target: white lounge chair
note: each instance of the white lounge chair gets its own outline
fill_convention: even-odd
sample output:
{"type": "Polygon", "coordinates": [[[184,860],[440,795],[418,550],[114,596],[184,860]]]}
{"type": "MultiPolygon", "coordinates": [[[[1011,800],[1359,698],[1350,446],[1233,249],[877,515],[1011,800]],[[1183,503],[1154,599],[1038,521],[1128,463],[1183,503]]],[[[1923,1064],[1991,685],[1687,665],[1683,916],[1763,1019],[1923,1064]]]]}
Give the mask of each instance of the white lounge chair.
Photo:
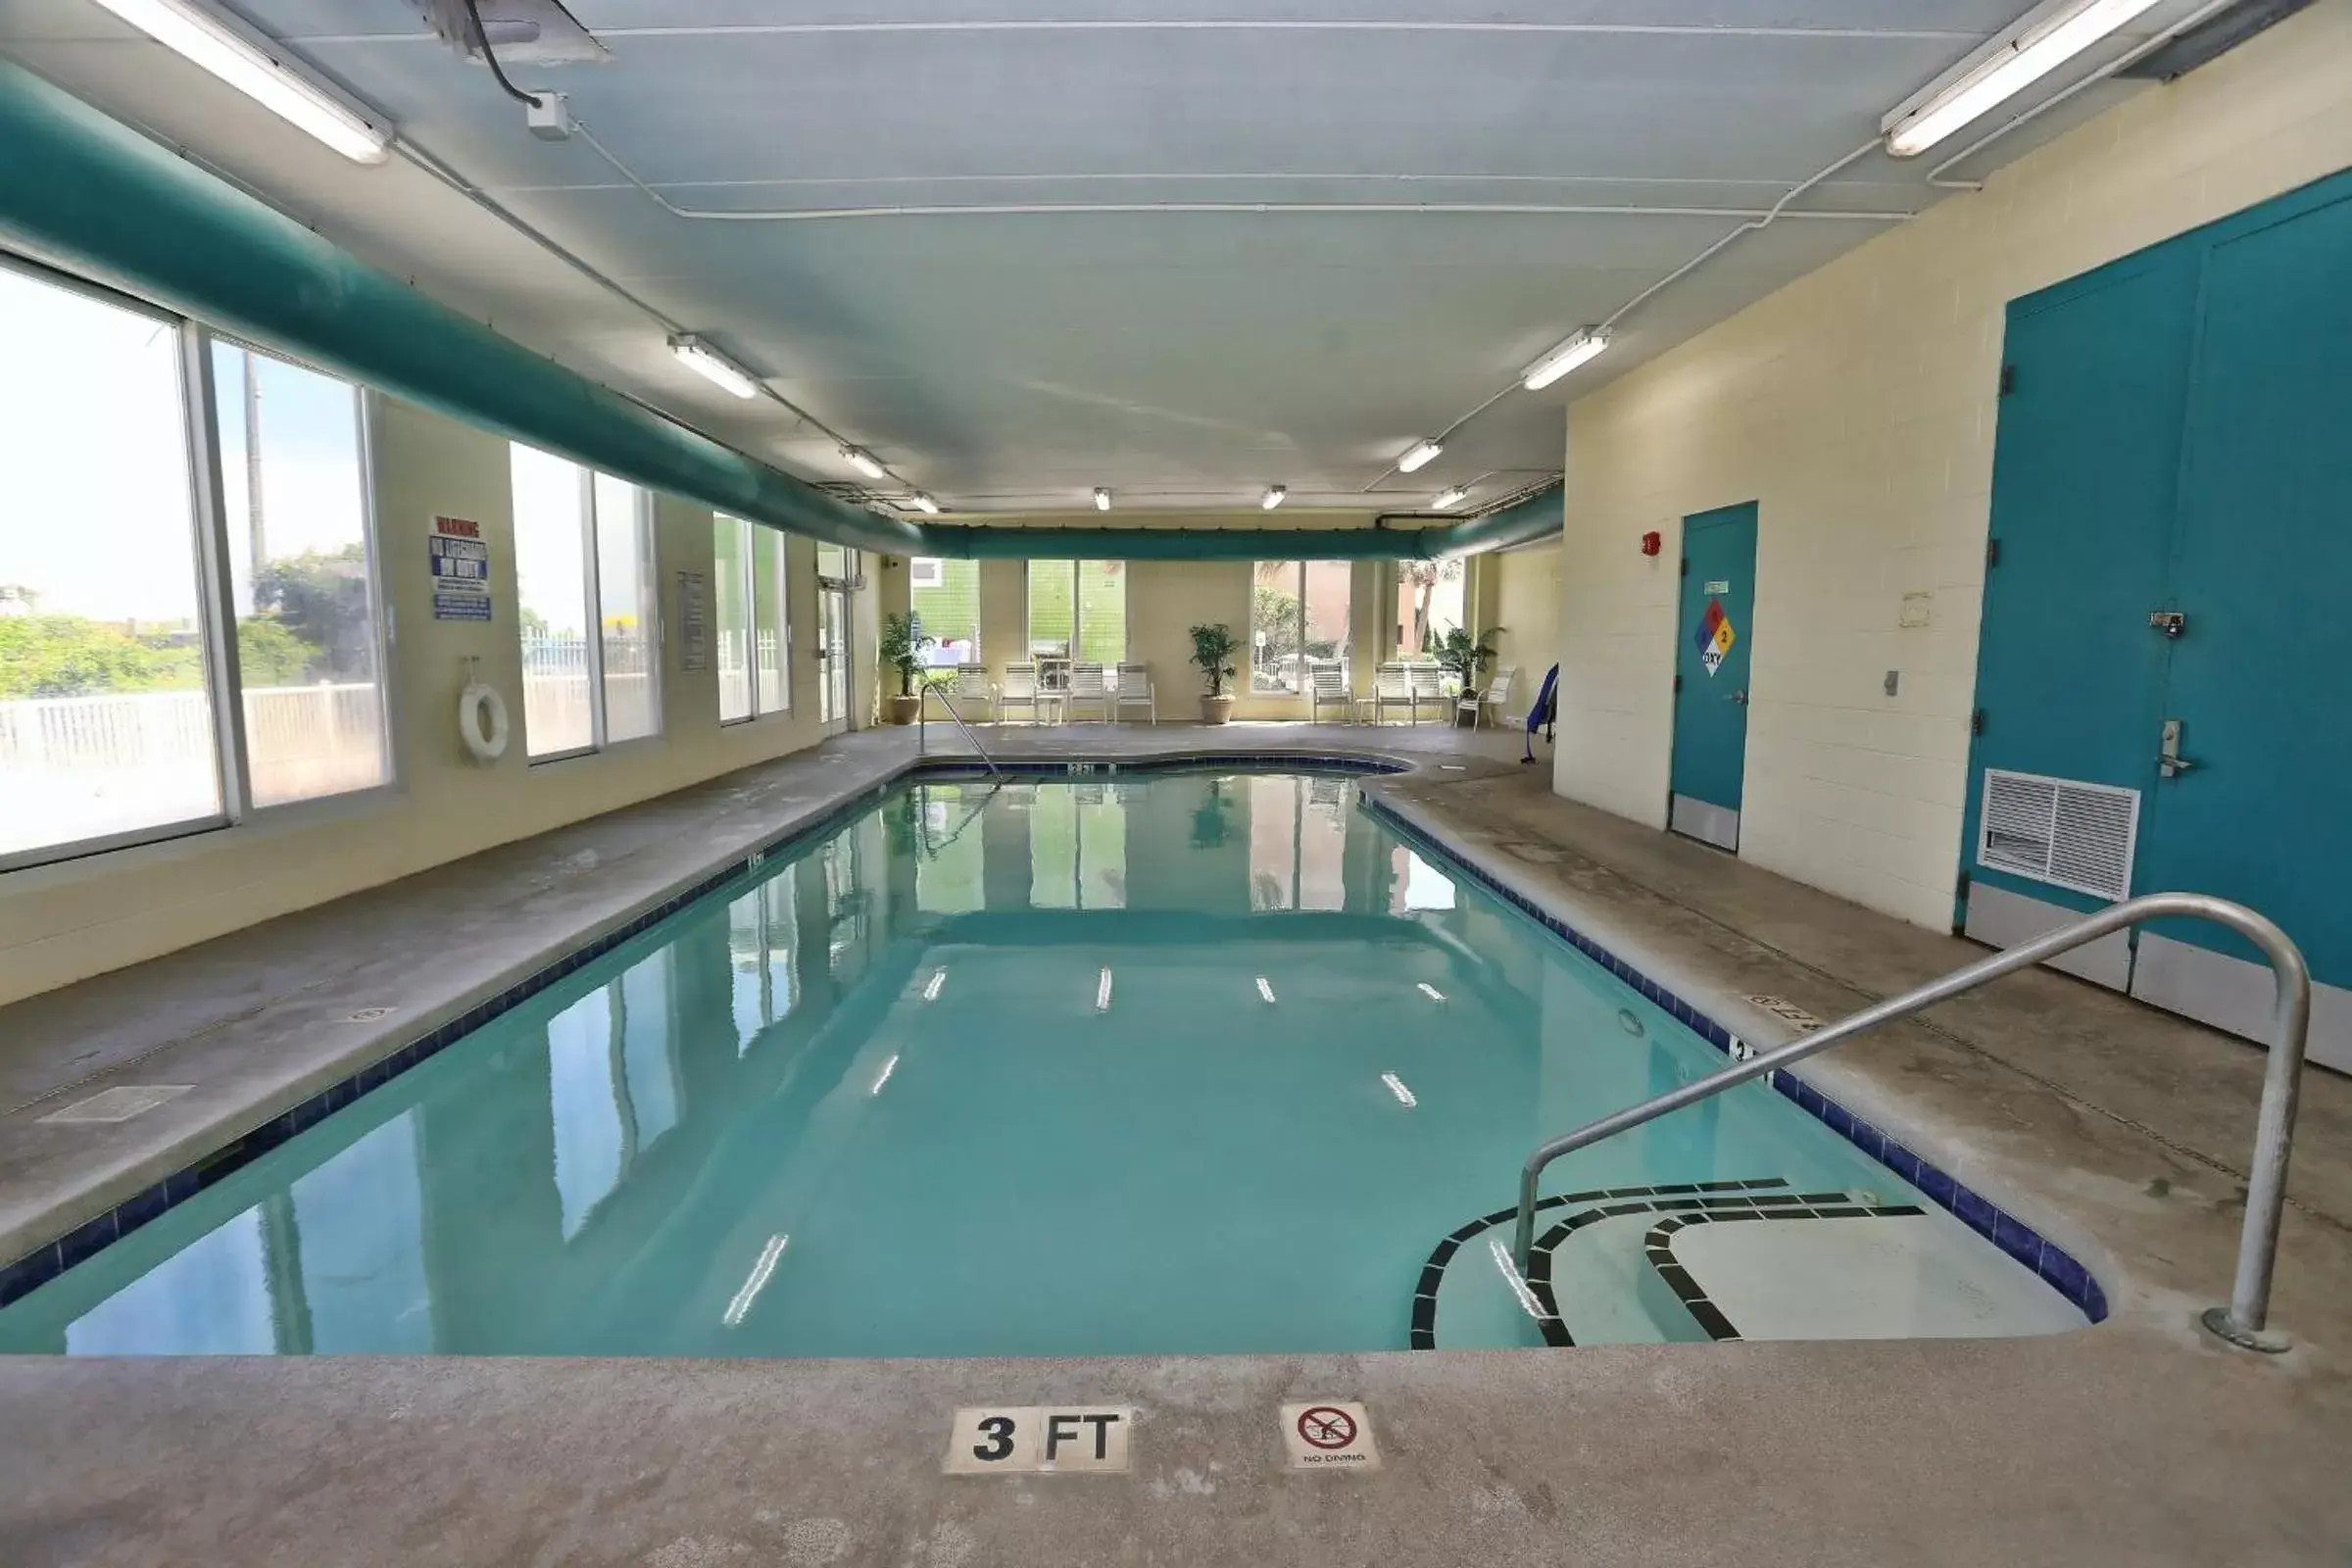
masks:
{"type": "Polygon", "coordinates": [[[1070,666],[1067,702],[1071,716],[1075,719],[1082,705],[1090,705],[1103,722],[1110,720],[1110,698],[1103,665],[1098,662],[1078,662],[1070,666]]]}
{"type": "Polygon", "coordinates": [[[1032,722],[1043,722],[1045,708],[1059,708],[1059,695],[1041,693],[1038,681],[1038,667],[1033,662],[1008,664],[997,695],[997,707],[1000,716],[1008,720],[1016,708],[1025,709],[1032,722]]]}
{"type": "Polygon", "coordinates": [[[931,687],[955,702],[957,713],[966,720],[975,722],[993,720],[996,709],[996,694],[985,665],[977,663],[961,663],[932,672],[931,687]]]}
{"type": "Polygon", "coordinates": [[[1419,711],[1424,705],[1431,707],[1437,715],[1443,716],[1447,710],[1450,700],[1444,690],[1445,669],[1434,663],[1409,663],[1405,667],[1410,695],[1410,707],[1414,722],[1418,722],[1419,711]]]}
{"type": "Polygon", "coordinates": [[[1114,694],[1116,713],[1123,719],[1130,708],[1143,708],[1152,723],[1156,724],[1155,693],[1146,664],[1122,662],[1117,665],[1114,694]]]}
{"type": "Polygon", "coordinates": [[[1342,722],[1352,719],[1354,704],[1347,685],[1347,672],[1342,666],[1312,668],[1309,695],[1311,721],[1320,721],[1325,708],[1337,708],[1342,722]]]}
{"type": "Polygon", "coordinates": [[[1392,707],[1403,709],[1410,719],[1415,717],[1411,682],[1404,664],[1392,662],[1379,665],[1375,670],[1372,706],[1375,725],[1384,721],[1387,710],[1392,707]]]}
{"type": "Polygon", "coordinates": [[[1467,711],[1472,715],[1474,729],[1478,727],[1482,715],[1491,708],[1494,712],[1495,722],[1499,727],[1503,718],[1502,706],[1509,698],[1516,676],[1516,666],[1501,666],[1483,689],[1464,693],[1456,704],[1457,721],[1459,712],[1467,711]]]}

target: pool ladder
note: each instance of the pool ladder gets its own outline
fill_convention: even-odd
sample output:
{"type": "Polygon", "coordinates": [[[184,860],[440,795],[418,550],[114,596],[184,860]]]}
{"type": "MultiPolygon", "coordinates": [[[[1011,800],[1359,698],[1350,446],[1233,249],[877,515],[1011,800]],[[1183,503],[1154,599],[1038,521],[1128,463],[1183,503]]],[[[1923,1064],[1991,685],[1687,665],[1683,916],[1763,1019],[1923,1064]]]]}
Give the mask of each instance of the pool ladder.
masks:
{"type": "Polygon", "coordinates": [[[2243,906],[2202,894],[2163,893],[2133,898],[1859,1011],[1786,1045],[1544,1143],[1529,1155],[1521,1172],[1513,1258],[1523,1279],[1532,1253],[1539,1180],[1549,1162],[1802,1059],[1858,1035],[2124,929],[2157,918],[2185,917],[2222,925],[2260,948],[2277,976],[2274,1020],[2230,1304],[2207,1308],[2199,1319],[2207,1330],[2233,1347],[2270,1352],[2286,1349],[2289,1340],[2266,1326],[2311,1006],[2310,977],[2301,952],[2275,922],[2243,906]]]}
{"type": "Polygon", "coordinates": [[[926,682],[918,707],[918,757],[925,754],[927,746],[927,710],[930,698],[936,696],[963,735],[994,776],[1002,782],[1004,773],[956,709],[952,699],[946,692],[926,682]]]}

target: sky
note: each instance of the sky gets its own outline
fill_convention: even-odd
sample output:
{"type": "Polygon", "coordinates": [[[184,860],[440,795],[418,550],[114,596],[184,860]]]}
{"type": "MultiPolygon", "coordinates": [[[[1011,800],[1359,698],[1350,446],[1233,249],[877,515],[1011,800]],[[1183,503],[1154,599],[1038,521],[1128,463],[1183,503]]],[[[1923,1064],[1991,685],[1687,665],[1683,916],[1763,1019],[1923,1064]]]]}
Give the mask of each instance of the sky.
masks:
{"type": "MultiPolygon", "coordinates": [[[[20,584],[40,593],[39,609],[111,620],[179,621],[194,617],[198,596],[187,452],[180,402],[176,327],[165,320],[108,305],[0,266],[0,338],[7,370],[0,374],[0,584],[20,584]]],[[[258,359],[262,391],[267,532],[272,556],[337,548],[360,537],[364,501],[354,396],[348,385],[281,363],[258,359]]],[[[241,570],[245,550],[242,382],[223,376],[220,421],[233,560],[241,570]]],[[[232,369],[242,364],[241,352],[221,347],[216,352],[232,369]]]]}

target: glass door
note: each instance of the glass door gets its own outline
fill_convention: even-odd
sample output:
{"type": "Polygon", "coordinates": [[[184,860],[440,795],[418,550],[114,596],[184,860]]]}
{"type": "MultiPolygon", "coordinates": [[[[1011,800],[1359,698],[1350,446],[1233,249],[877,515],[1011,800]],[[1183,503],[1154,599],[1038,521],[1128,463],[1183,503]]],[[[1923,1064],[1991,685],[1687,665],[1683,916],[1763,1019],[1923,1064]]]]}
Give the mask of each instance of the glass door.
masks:
{"type": "Polygon", "coordinates": [[[849,727],[852,676],[849,628],[851,623],[850,588],[856,574],[857,555],[837,545],[818,545],[818,610],[819,717],[826,733],[840,733],[849,727]]]}

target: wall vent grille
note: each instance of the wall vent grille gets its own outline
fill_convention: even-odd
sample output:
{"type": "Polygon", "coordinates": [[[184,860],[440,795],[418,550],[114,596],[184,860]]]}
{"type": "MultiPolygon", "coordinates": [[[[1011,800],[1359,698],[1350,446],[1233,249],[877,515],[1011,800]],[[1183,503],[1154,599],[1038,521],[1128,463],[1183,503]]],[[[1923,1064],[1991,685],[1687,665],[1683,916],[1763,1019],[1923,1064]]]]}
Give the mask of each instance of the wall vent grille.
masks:
{"type": "Polygon", "coordinates": [[[2118,902],[2130,896],[2140,796],[2137,790],[1988,768],[1984,771],[1977,861],[1985,867],[2118,902]]]}

